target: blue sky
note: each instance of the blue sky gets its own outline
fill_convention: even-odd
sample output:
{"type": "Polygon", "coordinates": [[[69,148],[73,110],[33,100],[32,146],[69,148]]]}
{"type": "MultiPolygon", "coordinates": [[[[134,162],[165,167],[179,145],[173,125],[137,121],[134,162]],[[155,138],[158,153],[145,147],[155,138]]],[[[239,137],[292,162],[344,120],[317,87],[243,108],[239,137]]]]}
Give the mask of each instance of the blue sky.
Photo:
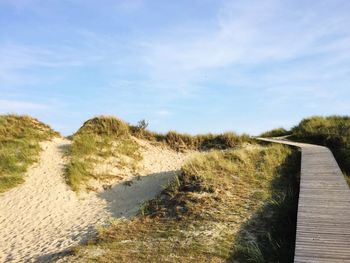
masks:
{"type": "Polygon", "coordinates": [[[288,128],[311,115],[350,114],[350,1],[346,0],[251,0],[224,1],[216,0],[181,0],[177,1],[153,0],[102,0],[0,0],[0,113],[25,113],[37,117],[65,135],[70,134],[80,127],[85,120],[99,114],[112,114],[132,123],[145,118],[149,123],[150,129],[162,132],[172,129],[192,133],[233,131],[256,134],[268,129],[281,126],[288,128]]]}

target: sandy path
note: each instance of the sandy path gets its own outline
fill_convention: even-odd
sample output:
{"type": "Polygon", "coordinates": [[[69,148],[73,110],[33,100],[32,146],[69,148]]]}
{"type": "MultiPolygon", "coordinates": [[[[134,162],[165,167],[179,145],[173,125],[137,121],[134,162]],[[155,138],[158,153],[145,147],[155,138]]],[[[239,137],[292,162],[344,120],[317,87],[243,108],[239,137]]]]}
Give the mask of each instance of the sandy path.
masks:
{"type": "Polygon", "coordinates": [[[52,141],[42,143],[43,150],[39,162],[28,171],[25,184],[0,195],[0,262],[49,262],[63,251],[85,239],[90,234],[94,233],[95,226],[108,222],[112,216],[133,216],[137,211],[140,203],[152,198],[160,192],[165,184],[171,179],[182,164],[190,156],[180,154],[170,151],[161,151],[155,148],[149,148],[145,153],[145,173],[139,181],[134,178],[132,186],[126,186],[121,183],[115,185],[109,190],[104,193],[84,195],[84,199],[78,197],[66,184],[64,180],[64,169],[67,161],[63,154],[63,150],[71,143],[67,139],[57,138],[52,141]]]}
{"type": "Polygon", "coordinates": [[[91,230],[91,226],[104,221],[109,215],[106,209],[106,202],[93,195],[91,195],[83,200],[79,200],[76,194],[70,190],[64,181],[63,177],[65,161],[63,157],[63,150],[70,142],[62,138],[57,138],[50,142],[46,142],[42,144],[43,150],[40,162],[34,167],[29,170],[24,184],[6,193],[0,197],[0,261],[28,262],[33,261],[39,256],[43,256],[61,251],[75,244],[91,230]]]}

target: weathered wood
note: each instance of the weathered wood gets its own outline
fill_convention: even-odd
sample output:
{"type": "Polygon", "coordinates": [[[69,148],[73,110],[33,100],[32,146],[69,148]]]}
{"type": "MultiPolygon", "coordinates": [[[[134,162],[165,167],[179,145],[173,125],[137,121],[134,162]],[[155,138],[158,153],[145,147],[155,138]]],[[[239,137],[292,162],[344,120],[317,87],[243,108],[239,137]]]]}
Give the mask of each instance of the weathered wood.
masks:
{"type": "Polygon", "coordinates": [[[350,190],[338,165],[332,153],[328,148],[321,146],[302,143],[291,142],[286,140],[276,139],[258,138],[265,141],[285,144],[300,147],[302,151],[300,189],[298,208],[296,238],[294,263],[327,263],[350,262],[350,190]]]}

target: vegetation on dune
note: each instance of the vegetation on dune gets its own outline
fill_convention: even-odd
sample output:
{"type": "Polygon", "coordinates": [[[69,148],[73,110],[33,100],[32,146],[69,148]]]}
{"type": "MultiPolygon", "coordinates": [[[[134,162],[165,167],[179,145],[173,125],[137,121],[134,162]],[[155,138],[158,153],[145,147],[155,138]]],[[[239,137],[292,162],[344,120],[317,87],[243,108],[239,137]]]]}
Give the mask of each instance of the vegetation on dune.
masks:
{"type": "Polygon", "coordinates": [[[67,181],[74,191],[78,191],[83,184],[90,188],[87,184],[89,180],[93,178],[102,181],[117,177],[112,174],[99,174],[94,171],[94,167],[100,163],[111,158],[120,169],[126,166],[134,171],[137,166],[137,162],[142,158],[139,151],[139,146],[131,137],[128,124],[114,117],[104,116],[100,116],[87,121],[72,137],[73,142],[69,153],[71,159],[68,166],[67,181]]]}
{"type": "Polygon", "coordinates": [[[232,132],[229,132],[221,134],[202,134],[193,136],[186,134],[180,134],[174,131],[171,131],[164,135],[164,139],[167,144],[172,148],[178,150],[184,149],[197,150],[223,149],[226,149],[234,147],[241,146],[243,142],[251,142],[251,138],[247,135],[240,136],[232,132]]]}
{"type": "Polygon", "coordinates": [[[115,117],[111,116],[100,116],[89,120],[85,122],[81,128],[77,131],[75,135],[88,134],[96,135],[101,136],[105,136],[115,138],[124,138],[129,136],[129,125],[125,122],[115,117]]]}
{"type": "Polygon", "coordinates": [[[73,143],[70,152],[71,160],[68,169],[67,181],[73,190],[79,190],[80,186],[87,183],[92,178],[100,180],[111,179],[115,175],[109,174],[97,174],[93,171],[95,166],[111,158],[115,158],[114,162],[118,164],[120,168],[126,167],[130,168],[129,170],[136,171],[137,164],[142,158],[140,152],[140,147],[133,137],[150,141],[156,144],[165,145],[176,151],[197,150],[222,149],[226,149],[242,145],[243,142],[251,142],[252,140],[248,135],[239,136],[233,133],[227,133],[216,135],[212,134],[196,135],[182,134],[172,131],[165,134],[161,134],[150,131],[146,129],[148,125],[144,120],[133,126],[113,116],[99,116],[85,122],[83,126],[72,136],[73,143]],[[127,163],[125,156],[129,160],[127,163]]]}
{"type": "MultiPolygon", "coordinates": [[[[285,146],[277,145],[262,146],[254,143],[248,135],[239,136],[233,133],[196,135],[181,134],[173,131],[161,135],[147,130],[147,123],[143,121],[134,127],[114,117],[100,116],[87,121],[72,137],[72,144],[69,151],[70,159],[68,166],[67,181],[74,191],[78,191],[83,187],[92,189],[89,183],[90,179],[103,181],[116,178],[116,174],[96,172],[95,167],[108,160],[122,170],[126,167],[132,172],[137,170],[138,163],[142,158],[140,147],[135,137],[148,140],[157,144],[166,145],[177,151],[196,150],[212,150],[197,153],[195,157],[183,166],[181,175],[162,192],[157,198],[142,205],[138,217],[129,220],[123,219],[115,220],[111,226],[100,230],[98,237],[87,246],[79,247],[76,251],[76,261],[87,262],[91,261],[98,262],[180,262],[228,262],[237,260],[241,262],[291,262],[293,255],[295,224],[297,187],[296,176],[299,169],[298,153],[285,146]]],[[[39,142],[58,135],[46,125],[35,119],[26,116],[6,115],[0,117],[0,193],[22,182],[24,173],[29,165],[37,160],[40,149],[39,142]]],[[[298,129],[294,128],[296,139],[298,129]]]]}
{"type": "Polygon", "coordinates": [[[147,130],[148,123],[142,120],[136,126],[130,125],[130,131],[132,135],[138,138],[156,142],[164,143],[171,148],[177,151],[196,150],[200,151],[214,149],[226,149],[238,146],[245,142],[247,143],[252,142],[251,136],[246,135],[238,135],[232,132],[228,132],[221,134],[206,134],[192,135],[183,133],[179,133],[175,131],[170,131],[165,134],[156,133],[151,131],[147,130]]]}
{"type": "Polygon", "coordinates": [[[293,137],[291,138],[295,140],[324,145],[331,149],[341,168],[345,174],[350,175],[350,117],[346,116],[337,116],[321,117],[317,116],[315,117],[307,118],[301,121],[299,125],[298,125],[292,129],[293,137]]]}
{"type": "Polygon", "coordinates": [[[278,137],[282,136],[291,135],[291,131],[289,131],[281,127],[279,128],[278,128],[265,132],[260,135],[262,137],[278,137]]]}
{"type": "Polygon", "coordinates": [[[130,220],[115,220],[111,226],[100,231],[98,238],[87,246],[78,248],[75,252],[77,261],[83,262],[227,262],[237,259],[241,262],[292,262],[296,211],[296,176],[299,166],[298,153],[285,146],[277,145],[262,146],[254,145],[252,146],[222,151],[216,150],[199,154],[183,166],[181,176],[166,188],[159,197],[141,206],[139,216],[130,220]]]}
{"type": "Polygon", "coordinates": [[[165,134],[161,134],[153,132],[146,130],[140,131],[131,126],[132,135],[138,138],[156,142],[163,143],[171,148],[176,151],[197,150],[201,151],[213,149],[226,149],[239,146],[245,142],[247,143],[252,142],[252,138],[247,135],[238,135],[232,132],[228,132],[221,134],[205,134],[193,135],[181,133],[174,131],[170,131],[165,134]]]}
{"type": "Polygon", "coordinates": [[[48,126],[34,118],[28,116],[10,115],[1,115],[0,118],[0,192],[3,192],[25,181],[23,177],[27,170],[28,166],[37,160],[41,149],[40,148],[39,142],[49,139],[59,134],[55,132],[48,126]]]}

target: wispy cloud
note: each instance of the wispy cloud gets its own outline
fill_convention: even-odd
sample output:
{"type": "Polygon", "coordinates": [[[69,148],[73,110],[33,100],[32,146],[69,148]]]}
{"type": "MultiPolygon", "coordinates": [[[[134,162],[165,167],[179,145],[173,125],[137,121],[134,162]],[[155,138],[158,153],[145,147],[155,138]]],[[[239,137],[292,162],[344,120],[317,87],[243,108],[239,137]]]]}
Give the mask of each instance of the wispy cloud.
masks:
{"type": "Polygon", "coordinates": [[[100,57],[96,55],[88,55],[88,51],[77,48],[72,48],[68,46],[58,46],[44,47],[29,45],[10,44],[6,43],[4,44],[0,43],[0,84],[0,90],[5,87],[30,85],[51,83],[56,80],[60,80],[63,77],[56,74],[51,75],[47,74],[41,74],[46,70],[56,70],[72,68],[82,67],[94,64],[99,61],[100,57]]]}
{"type": "MultiPolygon", "coordinates": [[[[23,69],[65,67],[82,67],[88,65],[105,65],[103,70],[117,71],[119,79],[130,81],[127,76],[120,76],[121,68],[132,68],[142,74],[143,82],[146,86],[166,91],[172,90],[185,96],[202,87],[203,83],[214,82],[233,85],[241,85],[240,78],[247,82],[246,69],[255,71],[264,70],[264,80],[277,83],[276,78],[294,81],[306,77],[332,77],[340,71],[329,70],[349,59],[343,54],[350,54],[350,37],[348,31],[350,18],[345,14],[324,15],[334,4],[326,0],[320,5],[302,6],[303,10],[299,10],[292,2],[288,4],[273,0],[262,1],[225,1],[210,28],[202,28],[200,24],[185,30],[180,24],[154,35],[136,35],[130,39],[79,28],[67,28],[71,32],[76,32],[75,40],[85,44],[72,47],[65,45],[46,47],[1,44],[0,58],[2,62],[0,69],[6,72],[8,81],[22,79],[21,76],[29,73],[18,72],[23,69]],[[290,62],[298,59],[303,59],[307,61],[298,63],[298,67],[287,69],[293,72],[270,70],[266,64],[290,62]],[[226,70],[230,74],[224,77],[216,72],[226,70]],[[309,63],[317,57],[318,63],[309,63]]],[[[117,3],[121,8],[139,7],[145,2],[137,0],[117,3]]]]}
{"type": "Polygon", "coordinates": [[[292,3],[270,0],[262,2],[258,1],[227,1],[217,16],[216,25],[212,29],[204,30],[200,27],[192,30],[190,34],[169,30],[171,33],[150,39],[147,43],[147,51],[145,58],[152,81],[159,82],[182,89],[195,88],[208,81],[212,76],[216,77],[215,82],[236,85],[241,85],[239,78],[243,77],[245,81],[257,71],[261,71],[269,81],[278,84],[280,79],[291,82],[313,78],[332,78],[339,74],[339,65],[348,61],[348,54],[350,54],[349,35],[350,18],[345,11],[341,14],[328,12],[336,5],[333,1],[323,1],[322,4],[304,5],[300,8],[292,3]],[[282,63],[293,63],[298,60],[294,68],[286,66],[284,70],[279,68],[278,76],[271,65],[282,63]],[[216,73],[218,71],[230,72],[224,76],[216,73]],[[248,68],[248,74],[244,73],[248,68]]]}

